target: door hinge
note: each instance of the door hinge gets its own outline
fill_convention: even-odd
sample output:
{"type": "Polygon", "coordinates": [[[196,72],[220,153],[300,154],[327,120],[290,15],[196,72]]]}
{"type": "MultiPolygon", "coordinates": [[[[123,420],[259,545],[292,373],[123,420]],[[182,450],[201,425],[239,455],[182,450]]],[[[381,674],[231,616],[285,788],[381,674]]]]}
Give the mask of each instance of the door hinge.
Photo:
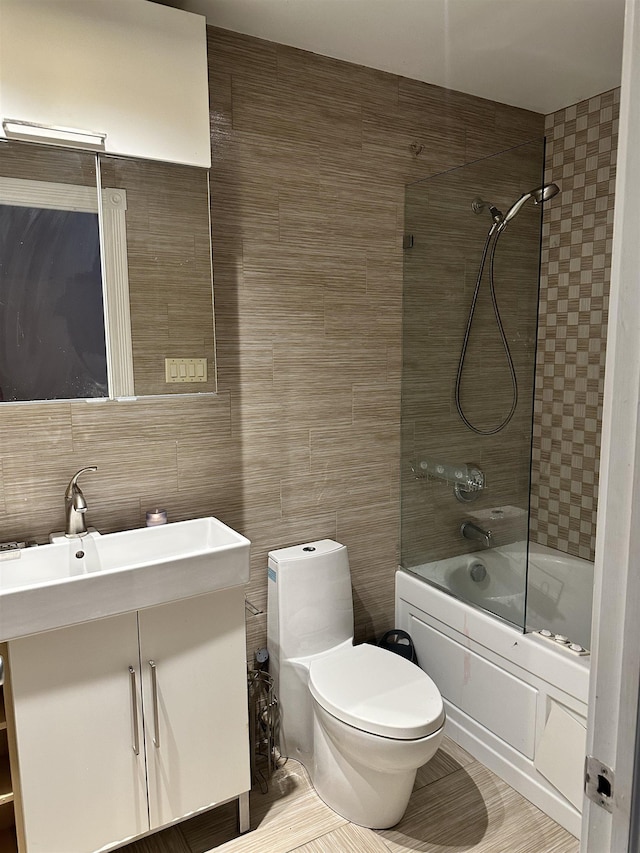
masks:
{"type": "Polygon", "coordinates": [[[414,234],[404,234],[402,244],[403,249],[409,249],[413,247],[414,243],[414,234]]]}
{"type": "Polygon", "coordinates": [[[593,756],[586,756],[585,760],[584,775],[584,788],[586,796],[592,801],[610,813],[613,811],[614,786],[615,776],[613,770],[593,756]]]}

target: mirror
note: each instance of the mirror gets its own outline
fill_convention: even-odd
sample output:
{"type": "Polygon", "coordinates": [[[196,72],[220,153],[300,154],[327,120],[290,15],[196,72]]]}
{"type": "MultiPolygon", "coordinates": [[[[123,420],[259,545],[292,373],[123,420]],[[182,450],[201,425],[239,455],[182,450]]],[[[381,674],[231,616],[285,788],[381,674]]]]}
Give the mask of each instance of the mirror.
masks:
{"type": "Polygon", "coordinates": [[[0,145],[0,400],[11,401],[124,397],[164,394],[215,392],[215,360],[208,173],[203,169],[149,161],[141,161],[13,141],[0,145]]]}

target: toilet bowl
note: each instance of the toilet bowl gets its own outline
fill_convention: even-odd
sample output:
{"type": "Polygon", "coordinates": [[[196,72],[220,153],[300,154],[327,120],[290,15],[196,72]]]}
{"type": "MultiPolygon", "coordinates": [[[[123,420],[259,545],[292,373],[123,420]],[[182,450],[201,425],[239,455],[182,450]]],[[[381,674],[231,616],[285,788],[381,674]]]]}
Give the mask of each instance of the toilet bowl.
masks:
{"type": "Polygon", "coordinates": [[[371,828],[386,828],[398,822],[406,809],[418,769],[433,756],[442,740],[445,716],[442,699],[435,684],[419,667],[392,652],[368,644],[353,646],[353,612],[349,566],[346,547],[328,539],[270,552],[268,576],[268,642],[272,673],[281,711],[281,753],[302,761],[319,796],[334,810],[352,822],[371,828]]]}

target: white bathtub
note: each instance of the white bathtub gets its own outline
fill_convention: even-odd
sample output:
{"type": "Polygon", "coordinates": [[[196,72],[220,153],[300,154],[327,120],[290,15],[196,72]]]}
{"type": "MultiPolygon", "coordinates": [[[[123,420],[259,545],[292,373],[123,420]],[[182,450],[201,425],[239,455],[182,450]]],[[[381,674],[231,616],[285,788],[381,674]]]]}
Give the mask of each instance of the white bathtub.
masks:
{"type": "MultiPolygon", "coordinates": [[[[588,649],[590,645],[593,580],[593,563],[540,545],[532,544],[530,548],[527,596],[527,631],[534,631],[546,628],[554,633],[567,636],[571,641],[588,649]]],[[[524,625],[525,594],[526,541],[463,555],[409,568],[415,573],[470,604],[483,608],[520,627],[524,625]],[[482,580],[474,580],[470,571],[473,565],[485,567],[486,575],[482,580]]]]}
{"type": "MultiPolygon", "coordinates": [[[[432,677],[443,695],[447,716],[447,734],[570,832],[579,837],[589,672],[589,656],[578,656],[534,633],[525,633],[503,621],[523,612],[524,550],[511,546],[396,572],[396,626],[411,633],[421,667],[432,677]],[[468,566],[479,559],[487,568],[487,577],[479,583],[471,579],[468,566]],[[453,588],[456,595],[473,598],[472,606],[422,579],[426,576],[443,588],[453,588]],[[485,612],[480,607],[489,606],[503,618],[485,612]]],[[[531,583],[529,625],[568,635],[572,641],[588,647],[590,619],[590,564],[537,545],[529,563],[531,583]],[[579,576],[578,591],[572,591],[572,581],[579,576]]]]}

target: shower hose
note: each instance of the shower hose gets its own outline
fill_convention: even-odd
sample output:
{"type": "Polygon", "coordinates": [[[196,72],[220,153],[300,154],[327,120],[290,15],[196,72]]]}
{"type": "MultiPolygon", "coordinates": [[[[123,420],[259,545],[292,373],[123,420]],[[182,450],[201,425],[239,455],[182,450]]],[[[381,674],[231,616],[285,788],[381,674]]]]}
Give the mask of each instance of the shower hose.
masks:
{"type": "Polygon", "coordinates": [[[494,263],[496,248],[502,229],[494,225],[489,231],[484,246],[463,341],[457,372],[455,387],[455,401],[458,414],[467,427],[475,433],[481,435],[493,435],[501,431],[511,420],[517,407],[518,397],[518,385],[513,360],[504,329],[496,297],[494,281],[494,263]],[[462,408],[460,397],[460,388],[469,339],[487,256],[489,254],[489,286],[492,303],[497,325],[506,356],[512,384],[512,401],[510,409],[505,418],[495,427],[488,429],[482,429],[474,425],[467,417],[462,408]]]}

